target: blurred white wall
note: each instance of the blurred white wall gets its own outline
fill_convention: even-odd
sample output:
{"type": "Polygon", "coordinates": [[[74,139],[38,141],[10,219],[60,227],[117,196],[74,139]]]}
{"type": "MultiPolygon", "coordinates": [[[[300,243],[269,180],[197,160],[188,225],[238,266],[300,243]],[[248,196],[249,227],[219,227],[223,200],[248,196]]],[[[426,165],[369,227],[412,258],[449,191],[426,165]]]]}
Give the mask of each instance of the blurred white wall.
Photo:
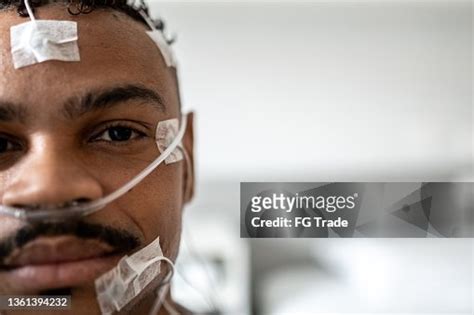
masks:
{"type": "Polygon", "coordinates": [[[178,34],[176,49],[179,60],[184,108],[197,110],[197,156],[199,175],[204,179],[222,179],[263,180],[270,179],[351,180],[351,176],[359,178],[368,172],[380,176],[379,181],[389,176],[404,180],[442,180],[454,170],[472,166],[472,2],[468,0],[405,1],[230,1],[151,1],[152,12],[165,18],[169,30],[178,34]]]}
{"type": "MultiPolygon", "coordinates": [[[[178,57],[184,108],[196,110],[197,115],[196,144],[198,181],[195,201],[185,213],[185,228],[197,242],[212,247],[221,238],[239,241],[239,181],[443,181],[472,172],[473,151],[472,66],[472,2],[468,0],[418,0],[236,1],[166,1],[150,0],[152,13],[161,15],[167,22],[168,30],[179,35],[175,47],[178,57]],[[210,233],[209,224],[224,228],[226,234],[210,233]]],[[[251,280],[257,296],[255,309],[263,313],[275,313],[272,307],[287,305],[289,310],[308,305],[279,298],[275,282],[291,280],[292,290],[311,288],[327,278],[307,275],[298,263],[313,257],[348,263],[337,267],[346,273],[341,282],[324,282],[324,291],[315,291],[314,295],[337,298],[340,287],[357,294],[344,281],[365,276],[349,263],[361,260],[366,252],[377,253],[381,251],[364,240],[253,240],[249,241],[253,274],[251,280]],[[277,273],[279,267],[302,274],[300,278],[290,273],[277,273]],[[259,289],[268,289],[268,294],[258,297],[259,289]]],[[[469,294],[474,294],[472,287],[473,243],[455,239],[450,243],[436,240],[424,247],[422,239],[416,242],[415,250],[406,253],[403,239],[392,241],[394,271],[401,273],[413,262],[417,264],[398,282],[388,281],[396,290],[383,289],[380,294],[393,294],[393,299],[379,300],[399,305],[399,310],[418,310],[431,303],[430,310],[443,303],[446,311],[469,310],[469,294]],[[420,291],[420,303],[414,306],[398,290],[406,290],[406,294],[420,291]],[[427,274],[439,272],[443,277],[424,277],[421,284],[412,276],[419,270],[427,274]],[[450,277],[454,259],[458,274],[465,275],[462,282],[450,277]],[[423,296],[425,287],[446,288],[433,295],[423,296]],[[433,266],[430,249],[439,254],[433,266]]],[[[376,279],[377,274],[368,269],[367,273],[376,279]]],[[[356,311],[354,304],[346,304],[347,308],[356,311]]],[[[247,269],[241,266],[242,280],[247,269]]],[[[206,248],[194,248],[198,252],[205,252],[206,248]]],[[[238,256],[238,246],[232,247],[238,256]]]]}
{"type": "Polygon", "coordinates": [[[263,301],[262,314],[282,315],[291,314],[334,314],[435,315],[472,315],[474,311],[474,291],[472,279],[472,241],[468,239],[364,239],[351,240],[332,239],[315,241],[312,252],[326,262],[326,269],[303,266],[289,267],[267,274],[257,290],[263,301]]]}

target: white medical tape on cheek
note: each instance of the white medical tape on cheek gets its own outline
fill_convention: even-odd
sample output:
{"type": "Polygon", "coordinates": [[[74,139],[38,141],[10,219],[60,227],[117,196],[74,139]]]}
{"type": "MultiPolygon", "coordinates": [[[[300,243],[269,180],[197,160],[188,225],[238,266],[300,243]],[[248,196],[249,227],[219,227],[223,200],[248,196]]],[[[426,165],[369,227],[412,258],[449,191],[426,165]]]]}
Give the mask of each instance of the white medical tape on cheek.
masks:
{"type": "Polygon", "coordinates": [[[49,60],[71,61],[70,62],[80,61],[80,57],[78,45],[78,38],[77,23],[72,21],[36,20],[29,5],[28,1],[25,1],[25,5],[29,14],[31,21],[10,27],[10,31],[11,51],[13,60],[14,68],[17,69],[49,60]]]}
{"type": "MultiPolygon", "coordinates": [[[[176,119],[171,119],[169,120],[162,121],[158,123],[156,131],[155,138],[158,148],[161,153],[168,147],[176,136],[178,132],[179,128],[179,121],[176,119]]],[[[183,160],[183,152],[179,148],[181,144],[164,160],[166,164],[174,163],[183,160]]]]}
{"type": "Polygon", "coordinates": [[[163,255],[159,241],[159,237],[151,243],[131,256],[124,256],[120,261],[116,267],[96,279],[95,283],[97,298],[102,314],[111,314],[122,309],[144,290],[159,274],[161,270],[161,261],[165,260],[172,265],[172,262],[163,255]]]}

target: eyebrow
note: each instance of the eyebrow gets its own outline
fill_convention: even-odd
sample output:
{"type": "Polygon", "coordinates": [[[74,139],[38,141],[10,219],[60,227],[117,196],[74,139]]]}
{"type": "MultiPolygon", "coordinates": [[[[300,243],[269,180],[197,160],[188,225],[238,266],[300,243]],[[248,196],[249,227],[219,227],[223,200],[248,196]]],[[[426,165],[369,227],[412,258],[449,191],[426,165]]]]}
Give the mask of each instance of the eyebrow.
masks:
{"type": "Polygon", "coordinates": [[[18,121],[22,123],[25,123],[28,117],[28,113],[26,107],[20,104],[16,104],[11,102],[5,101],[1,101],[0,99],[0,122],[7,122],[18,121]]]}
{"type": "Polygon", "coordinates": [[[140,101],[144,102],[153,106],[161,112],[165,112],[166,110],[163,99],[157,92],[142,86],[136,85],[123,85],[104,89],[90,91],[82,95],[69,98],[64,105],[63,110],[64,116],[72,120],[88,113],[110,108],[131,100],[140,101]]]}
{"type": "MultiPolygon", "coordinates": [[[[157,92],[142,86],[130,84],[90,91],[81,96],[72,97],[67,100],[62,110],[64,116],[69,119],[73,120],[87,113],[113,107],[130,100],[136,100],[144,102],[153,106],[161,112],[166,112],[166,108],[162,97],[157,92]]],[[[0,100],[0,122],[12,122],[16,121],[25,124],[30,116],[28,109],[25,105],[8,101],[4,101],[0,100]]]]}

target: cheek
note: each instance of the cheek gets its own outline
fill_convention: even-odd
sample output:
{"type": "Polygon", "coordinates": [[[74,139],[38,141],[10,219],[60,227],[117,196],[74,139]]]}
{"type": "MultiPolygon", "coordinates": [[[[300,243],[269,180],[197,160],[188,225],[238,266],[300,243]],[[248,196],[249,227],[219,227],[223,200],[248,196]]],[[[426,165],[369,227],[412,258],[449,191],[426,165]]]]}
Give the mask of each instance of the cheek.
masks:
{"type": "Polygon", "coordinates": [[[137,186],[122,198],[118,205],[138,226],[144,236],[146,244],[150,242],[159,236],[161,245],[163,249],[165,256],[175,256],[179,243],[181,228],[182,200],[182,162],[166,165],[162,165],[146,178],[137,186]]]}

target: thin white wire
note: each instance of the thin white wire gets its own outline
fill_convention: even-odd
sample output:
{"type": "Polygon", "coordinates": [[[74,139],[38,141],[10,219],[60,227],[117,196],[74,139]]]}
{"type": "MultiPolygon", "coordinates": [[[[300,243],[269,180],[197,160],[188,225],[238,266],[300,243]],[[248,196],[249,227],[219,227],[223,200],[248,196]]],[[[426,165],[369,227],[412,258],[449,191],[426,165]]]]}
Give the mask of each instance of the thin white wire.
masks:
{"type": "MultiPolygon", "coordinates": [[[[195,261],[197,261],[204,272],[208,280],[211,284],[212,292],[209,293],[216,297],[219,295],[215,289],[217,285],[213,279],[213,278],[207,264],[205,263],[205,259],[194,250],[193,251],[194,244],[191,240],[192,236],[189,228],[187,228],[187,223],[183,222],[186,231],[183,236],[183,240],[184,240],[183,244],[187,249],[188,253],[193,257],[195,261]]],[[[177,270],[177,274],[192,288],[200,294],[201,296],[212,309],[212,311],[217,312],[219,308],[214,302],[213,298],[204,294],[199,290],[195,287],[192,284],[189,280],[184,277],[182,273],[177,270]]]]}
{"type": "MultiPolygon", "coordinates": [[[[217,311],[218,309],[216,305],[213,301],[211,297],[207,296],[193,285],[181,271],[173,265],[174,269],[173,275],[178,275],[184,282],[201,296],[205,301],[207,305],[211,307],[213,311],[217,311]]],[[[216,285],[212,279],[209,270],[205,264],[203,258],[201,257],[190,248],[191,247],[185,239],[190,239],[185,235],[183,239],[183,243],[187,249],[195,259],[200,263],[201,267],[205,270],[206,276],[212,285],[213,289],[216,285]]],[[[192,170],[191,160],[189,155],[186,150],[182,147],[178,147],[183,154],[186,164],[187,169],[189,174],[191,174],[192,170]]],[[[164,300],[163,305],[170,315],[175,315],[180,314],[174,308],[171,304],[164,300]]],[[[189,175],[186,185],[188,190],[189,188],[191,179],[191,175],[189,175]]],[[[217,296],[217,292],[213,290],[213,294],[217,296]]],[[[153,312],[149,315],[156,315],[153,312]]],[[[186,226],[185,222],[182,224],[186,226]]],[[[160,310],[157,308],[156,312],[160,310]]]]}
{"type": "Polygon", "coordinates": [[[143,18],[151,29],[151,30],[155,31],[156,29],[155,25],[151,19],[147,16],[143,10],[140,10],[138,11],[139,13],[143,18]]]}
{"type": "MultiPolygon", "coordinates": [[[[217,292],[214,288],[217,286],[213,280],[211,276],[210,272],[205,263],[203,258],[192,249],[190,244],[189,237],[192,237],[190,232],[183,232],[183,243],[187,250],[194,259],[199,263],[201,267],[205,272],[206,276],[211,284],[212,290],[211,294],[217,297],[217,292]]],[[[218,308],[211,297],[206,295],[192,284],[192,283],[177,267],[175,272],[189,287],[199,294],[199,295],[212,310],[217,312],[218,308]]],[[[189,155],[185,149],[181,147],[178,148],[182,151],[185,160],[187,169],[189,174],[188,179],[186,185],[188,190],[192,180],[191,176],[192,170],[191,160],[189,155]]],[[[184,230],[189,231],[190,229],[186,228],[186,224],[187,223],[183,222],[184,230]]]]}
{"type": "Polygon", "coordinates": [[[36,23],[36,19],[33,13],[33,11],[29,3],[29,0],[25,0],[24,3],[29,16],[32,21],[36,23]]]}
{"type": "Polygon", "coordinates": [[[165,308],[170,315],[180,315],[180,313],[169,303],[168,302],[166,299],[163,304],[165,308]]]}
{"type": "Polygon", "coordinates": [[[174,263],[169,259],[165,257],[161,260],[168,263],[170,267],[170,271],[168,275],[164,278],[163,282],[159,285],[158,296],[153,305],[148,315],[157,315],[162,306],[164,305],[166,310],[172,315],[180,315],[172,306],[172,313],[168,309],[166,300],[166,296],[172,279],[175,274],[176,270],[174,263]]]}

